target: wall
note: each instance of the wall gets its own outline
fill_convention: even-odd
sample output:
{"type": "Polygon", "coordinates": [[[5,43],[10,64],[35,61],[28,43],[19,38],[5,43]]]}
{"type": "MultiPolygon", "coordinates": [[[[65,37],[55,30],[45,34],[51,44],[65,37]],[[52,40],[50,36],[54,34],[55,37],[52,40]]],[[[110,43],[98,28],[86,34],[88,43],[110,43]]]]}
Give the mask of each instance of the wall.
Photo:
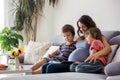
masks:
{"type": "Polygon", "coordinates": [[[4,26],[4,0],[0,0],[0,11],[1,9],[0,15],[0,19],[1,17],[0,22],[0,32],[4,26]]]}
{"type": "MultiPolygon", "coordinates": [[[[57,35],[60,34],[61,27],[65,24],[71,24],[75,27],[75,31],[77,29],[76,25],[76,21],[78,20],[81,15],[86,14],[91,16],[96,23],[98,27],[102,30],[120,30],[120,15],[119,17],[120,11],[120,0],[59,0],[59,4],[55,7],[54,8],[50,7],[46,2],[46,5],[44,10],[44,14],[43,16],[39,21],[39,26],[37,36],[37,41],[42,42],[48,41],[50,40],[57,35]]],[[[13,26],[11,25],[13,25],[11,21],[12,21],[11,18],[12,18],[9,13],[4,13],[6,14],[8,18],[7,18],[8,20],[6,21],[7,25],[13,26]]],[[[8,1],[10,0],[5,0],[8,1]]],[[[10,8],[5,8],[8,9],[10,8]]]]}
{"type": "Polygon", "coordinates": [[[54,34],[58,34],[58,33],[62,26],[63,25],[67,23],[74,25],[75,29],[76,27],[76,22],[80,17],[81,15],[86,14],[91,16],[96,23],[98,27],[102,30],[120,30],[120,15],[119,17],[120,11],[120,0],[59,0],[61,1],[59,5],[54,11],[54,25],[53,23],[54,29],[54,34]]]}

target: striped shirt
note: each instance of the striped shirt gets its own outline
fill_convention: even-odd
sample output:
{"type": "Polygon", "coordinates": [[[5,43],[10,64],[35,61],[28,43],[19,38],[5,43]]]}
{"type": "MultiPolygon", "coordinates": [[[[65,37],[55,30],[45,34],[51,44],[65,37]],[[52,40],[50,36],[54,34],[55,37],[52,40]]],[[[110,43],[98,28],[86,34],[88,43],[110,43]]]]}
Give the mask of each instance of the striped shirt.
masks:
{"type": "Polygon", "coordinates": [[[61,44],[59,49],[58,52],[58,56],[55,57],[61,61],[68,61],[68,59],[69,55],[73,52],[72,51],[76,49],[75,43],[69,44],[71,45],[66,45],[66,43],[62,43],[64,44],[61,44]]]}

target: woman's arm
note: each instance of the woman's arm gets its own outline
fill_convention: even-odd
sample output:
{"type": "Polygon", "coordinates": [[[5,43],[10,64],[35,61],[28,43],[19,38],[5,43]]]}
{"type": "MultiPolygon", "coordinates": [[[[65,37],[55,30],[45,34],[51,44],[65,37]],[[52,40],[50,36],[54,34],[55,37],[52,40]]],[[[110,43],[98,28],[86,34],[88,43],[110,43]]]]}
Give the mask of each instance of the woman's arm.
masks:
{"type": "Polygon", "coordinates": [[[103,50],[97,52],[98,55],[100,56],[107,55],[111,52],[111,48],[108,42],[107,43],[107,38],[106,40],[105,36],[102,37],[102,41],[104,45],[104,46],[103,50]]]}
{"type": "Polygon", "coordinates": [[[92,55],[88,57],[85,61],[90,61],[90,62],[94,61],[95,64],[96,60],[96,58],[97,60],[99,56],[108,55],[110,53],[111,49],[111,48],[108,42],[107,41],[107,40],[103,35],[102,40],[102,41],[105,47],[101,50],[92,55]]]}

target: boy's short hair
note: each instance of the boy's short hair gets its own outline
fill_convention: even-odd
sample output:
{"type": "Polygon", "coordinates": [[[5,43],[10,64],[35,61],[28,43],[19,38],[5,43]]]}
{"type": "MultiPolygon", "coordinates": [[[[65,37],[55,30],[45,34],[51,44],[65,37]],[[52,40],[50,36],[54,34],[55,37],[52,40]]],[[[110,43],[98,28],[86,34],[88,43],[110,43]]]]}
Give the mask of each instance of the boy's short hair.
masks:
{"type": "Polygon", "coordinates": [[[67,32],[71,32],[74,37],[75,35],[75,31],[73,26],[69,24],[67,24],[62,27],[62,31],[63,33],[67,32]]]}

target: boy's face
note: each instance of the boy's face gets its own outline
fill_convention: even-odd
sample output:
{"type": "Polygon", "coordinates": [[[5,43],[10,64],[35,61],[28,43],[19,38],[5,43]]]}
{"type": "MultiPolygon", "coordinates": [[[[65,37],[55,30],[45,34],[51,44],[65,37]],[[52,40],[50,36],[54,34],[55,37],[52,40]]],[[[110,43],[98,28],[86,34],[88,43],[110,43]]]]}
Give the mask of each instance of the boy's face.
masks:
{"type": "Polygon", "coordinates": [[[66,32],[62,33],[64,38],[66,42],[70,43],[73,42],[74,37],[71,32],[67,31],[69,32],[66,32]]]}

